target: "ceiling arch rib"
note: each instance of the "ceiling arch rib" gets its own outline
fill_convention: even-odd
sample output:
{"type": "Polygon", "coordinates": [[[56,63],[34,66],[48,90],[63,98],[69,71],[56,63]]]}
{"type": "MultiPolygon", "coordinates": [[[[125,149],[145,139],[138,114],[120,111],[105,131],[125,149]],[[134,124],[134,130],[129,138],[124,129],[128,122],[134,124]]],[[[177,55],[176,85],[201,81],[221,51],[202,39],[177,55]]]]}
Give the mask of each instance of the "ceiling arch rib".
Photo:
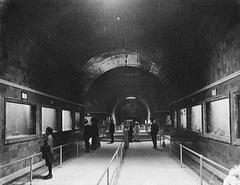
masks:
{"type": "Polygon", "coordinates": [[[140,52],[136,50],[135,51],[127,50],[121,49],[123,50],[115,50],[111,52],[103,53],[102,55],[95,57],[91,58],[82,68],[82,71],[87,75],[89,79],[94,80],[102,74],[112,69],[119,67],[127,66],[140,68],[147,71],[151,73],[161,80],[164,76],[163,66],[158,64],[149,57],[141,52],[140,52]]]}

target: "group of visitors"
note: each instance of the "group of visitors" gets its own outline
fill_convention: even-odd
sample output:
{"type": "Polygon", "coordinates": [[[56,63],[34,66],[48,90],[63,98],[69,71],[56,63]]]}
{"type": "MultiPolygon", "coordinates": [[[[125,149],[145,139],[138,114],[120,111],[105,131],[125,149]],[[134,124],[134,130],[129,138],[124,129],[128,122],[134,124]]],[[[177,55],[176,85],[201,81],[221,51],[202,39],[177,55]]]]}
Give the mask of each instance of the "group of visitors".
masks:
{"type": "MultiPolygon", "coordinates": [[[[98,119],[94,117],[90,120],[91,121],[85,120],[84,131],[83,137],[85,142],[85,147],[87,154],[88,152],[89,154],[90,150],[95,150],[101,146],[99,137],[98,128],[98,119]],[[92,139],[91,146],[89,141],[90,140],[91,137],[92,139]]],[[[43,179],[45,180],[53,178],[52,168],[54,160],[53,149],[53,138],[52,133],[53,135],[53,130],[51,127],[47,127],[46,130],[46,137],[45,137],[43,146],[41,146],[42,158],[45,159],[46,166],[48,167],[48,175],[44,176],[43,179]]]]}
{"type": "MultiPolygon", "coordinates": [[[[136,121],[134,125],[133,122],[130,122],[130,123],[128,131],[128,136],[129,142],[137,141],[137,142],[141,141],[139,139],[140,127],[139,123],[136,121]]],[[[153,148],[156,149],[157,149],[157,135],[159,131],[159,128],[153,117],[151,117],[150,120],[151,129],[150,133],[153,144],[153,148]]]]}
{"type": "Polygon", "coordinates": [[[98,126],[98,119],[94,117],[89,120],[91,121],[85,120],[84,130],[83,139],[84,137],[85,147],[85,152],[89,153],[91,149],[92,150],[95,150],[101,146],[99,137],[98,126]],[[90,143],[90,139],[92,139],[91,146],[90,143]]]}
{"type": "Polygon", "coordinates": [[[136,121],[134,126],[133,122],[130,122],[128,133],[129,142],[134,142],[132,141],[140,142],[139,137],[140,130],[140,126],[139,122],[136,121]]]}
{"type": "MultiPolygon", "coordinates": [[[[95,150],[101,146],[99,137],[98,128],[98,119],[94,117],[90,119],[92,120],[85,120],[84,130],[83,139],[84,137],[85,147],[85,152],[89,153],[91,149],[92,150],[95,150]],[[92,139],[91,145],[90,143],[89,139],[92,139]]],[[[41,148],[42,156],[43,159],[45,159],[46,165],[48,168],[48,175],[44,176],[43,179],[49,179],[53,178],[52,170],[53,160],[54,162],[53,149],[53,139],[52,135],[54,130],[50,127],[46,127],[46,137],[44,140],[44,144],[41,148]]],[[[129,142],[135,141],[139,141],[140,124],[136,121],[134,126],[131,122],[128,132],[129,134],[129,142]],[[134,134],[134,139],[133,136],[133,132],[134,134]]],[[[159,129],[157,124],[154,119],[155,118],[150,118],[151,124],[151,130],[150,134],[152,139],[154,149],[157,149],[157,136],[159,129]]],[[[114,123],[112,119],[110,120],[109,131],[111,139],[110,143],[114,143],[115,124],[114,123]]]]}

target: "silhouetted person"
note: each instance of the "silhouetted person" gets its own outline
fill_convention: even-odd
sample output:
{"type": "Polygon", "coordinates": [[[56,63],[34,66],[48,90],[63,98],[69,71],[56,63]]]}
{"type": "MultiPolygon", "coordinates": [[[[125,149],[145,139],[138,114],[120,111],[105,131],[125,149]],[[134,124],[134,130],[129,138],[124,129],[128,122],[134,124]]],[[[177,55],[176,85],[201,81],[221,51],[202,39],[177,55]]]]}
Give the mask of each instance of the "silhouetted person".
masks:
{"type": "Polygon", "coordinates": [[[92,150],[97,150],[95,149],[99,148],[99,144],[100,140],[99,140],[98,125],[98,119],[94,117],[91,119],[92,125],[92,144],[91,146],[92,150]]]}
{"type": "Polygon", "coordinates": [[[53,129],[51,127],[47,127],[46,130],[46,136],[47,136],[44,141],[44,145],[41,147],[41,151],[43,155],[42,158],[45,159],[46,165],[48,168],[49,173],[48,174],[46,177],[45,175],[43,179],[51,179],[53,177],[52,170],[52,165],[54,161],[53,150],[53,139],[52,135],[53,133],[53,129]]]}
{"type": "Polygon", "coordinates": [[[134,141],[140,142],[139,141],[141,140],[139,140],[140,126],[138,122],[135,123],[134,132],[134,141]]]}
{"type": "Polygon", "coordinates": [[[151,123],[151,130],[150,134],[152,139],[153,144],[153,148],[155,148],[156,150],[157,146],[157,136],[159,129],[157,124],[155,123],[154,118],[151,117],[150,119],[151,123]]]}
{"type": "Polygon", "coordinates": [[[114,139],[115,127],[113,120],[111,118],[110,123],[110,125],[109,130],[111,139],[110,143],[114,143],[114,139]]]}
{"type": "Polygon", "coordinates": [[[89,153],[90,151],[90,145],[89,140],[92,136],[92,126],[91,122],[90,122],[87,120],[85,120],[84,130],[84,134],[83,136],[85,144],[85,152],[89,153]]]}
{"type": "Polygon", "coordinates": [[[130,124],[128,132],[129,142],[132,142],[133,132],[133,124],[131,121],[130,124]]]}

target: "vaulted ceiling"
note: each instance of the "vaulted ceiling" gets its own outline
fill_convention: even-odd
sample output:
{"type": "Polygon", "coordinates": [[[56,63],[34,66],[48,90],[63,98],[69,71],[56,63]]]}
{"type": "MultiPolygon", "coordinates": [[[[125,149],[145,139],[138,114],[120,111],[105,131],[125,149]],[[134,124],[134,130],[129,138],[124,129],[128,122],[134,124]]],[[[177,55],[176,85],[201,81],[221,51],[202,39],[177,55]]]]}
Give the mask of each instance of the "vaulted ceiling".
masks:
{"type": "Polygon", "coordinates": [[[217,44],[233,33],[239,22],[239,7],[237,1],[233,0],[33,0],[3,0],[2,17],[2,55],[6,64],[11,64],[18,66],[23,64],[32,80],[23,79],[32,86],[51,92],[51,87],[55,92],[60,90],[65,91],[70,90],[70,94],[81,96],[80,101],[84,97],[94,81],[104,73],[117,67],[128,66],[136,67],[155,75],[161,85],[166,91],[170,100],[175,99],[201,87],[221,76],[208,76],[208,68],[212,66],[211,61],[217,51],[217,44]],[[60,83],[64,84],[68,88],[57,87],[60,83]],[[38,80],[33,81],[34,77],[38,80]]]}

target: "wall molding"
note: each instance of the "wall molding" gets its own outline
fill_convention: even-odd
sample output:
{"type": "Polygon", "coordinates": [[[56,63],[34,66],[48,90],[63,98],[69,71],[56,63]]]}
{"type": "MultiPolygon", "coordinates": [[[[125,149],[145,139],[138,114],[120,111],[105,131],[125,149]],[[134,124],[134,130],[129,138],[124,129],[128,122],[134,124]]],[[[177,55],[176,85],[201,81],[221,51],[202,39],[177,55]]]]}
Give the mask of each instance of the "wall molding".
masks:
{"type": "Polygon", "coordinates": [[[85,107],[85,105],[78,103],[62,98],[52,95],[36,90],[25,86],[14,83],[3,79],[0,79],[0,84],[2,84],[17,88],[23,90],[37,94],[45,96],[51,98],[62,101],[68,103],[69,103],[83,107],[85,107]]]}
{"type": "Polygon", "coordinates": [[[184,100],[188,98],[201,92],[211,88],[225,82],[234,78],[240,76],[240,70],[237,71],[225,77],[223,77],[223,78],[212,83],[194,92],[189,94],[188,95],[181,98],[177,100],[170,103],[169,105],[172,105],[179,102],[184,100]]]}

